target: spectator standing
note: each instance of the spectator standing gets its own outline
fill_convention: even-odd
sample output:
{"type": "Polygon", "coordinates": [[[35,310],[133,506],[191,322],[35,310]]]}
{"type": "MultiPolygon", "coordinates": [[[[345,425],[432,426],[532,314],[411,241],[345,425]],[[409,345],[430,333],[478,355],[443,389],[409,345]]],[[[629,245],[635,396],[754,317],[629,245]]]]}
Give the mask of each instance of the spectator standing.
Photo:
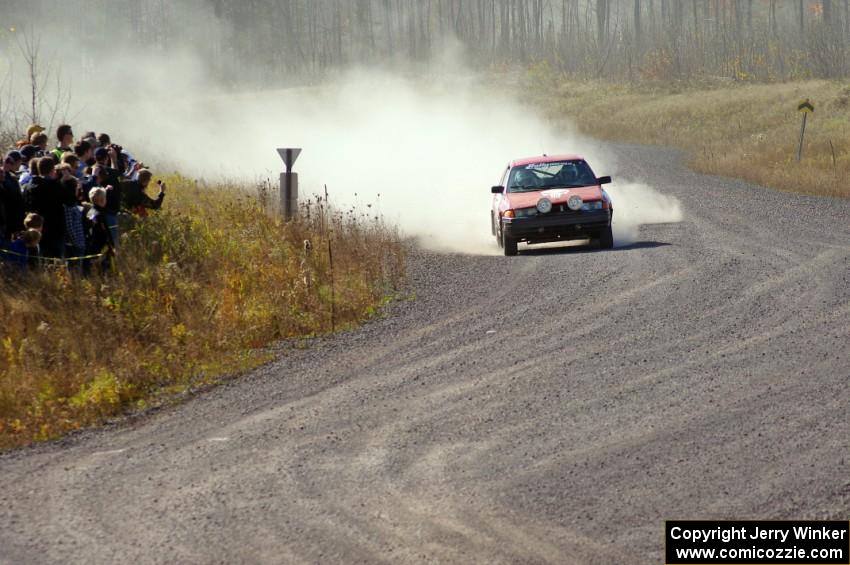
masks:
{"type": "Polygon", "coordinates": [[[38,166],[37,165],[38,158],[30,158],[22,168],[19,179],[19,184],[22,189],[26,185],[30,183],[32,179],[35,175],[34,165],[38,166]]]}
{"type": "MultiPolygon", "coordinates": [[[[121,179],[121,173],[119,169],[115,167],[115,159],[112,159],[116,152],[99,146],[94,152],[95,160],[95,168],[100,167],[104,169],[103,173],[107,180],[106,184],[118,184],[121,179]]],[[[105,184],[101,184],[101,186],[105,186],[105,184]]]]}
{"type": "Polygon", "coordinates": [[[23,179],[29,172],[29,164],[31,159],[35,157],[38,151],[37,147],[33,145],[26,145],[19,150],[22,156],[22,161],[21,166],[18,172],[21,185],[24,185],[23,179]]]}
{"type": "Polygon", "coordinates": [[[21,178],[19,182],[24,202],[24,206],[25,211],[31,210],[31,187],[32,189],[34,179],[39,176],[39,164],[42,158],[37,157],[30,160],[29,165],[30,172],[28,176],[21,178]]]}
{"type": "Polygon", "coordinates": [[[80,182],[73,176],[69,176],[61,181],[63,192],[67,194],[73,193],[75,198],[75,203],[65,205],[64,210],[65,215],[66,251],[68,257],[80,257],[84,255],[86,251],[86,242],[83,222],[84,208],[81,202],[83,200],[80,182]]]}
{"type": "Polygon", "coordinates": [[[65,153],[73,150],[74,136],[72,128],[70,125],[65,124],[58,126],[56,135],[58,143],[57,147],[51,153],[55,155],[57,163],[65,153]]]}
{"type": "Polygon", "coordinates": [[[106,219],[105,207],[107,199],[106,190],[100,187],[94,187],[88,195],[92,205],[86,216],[86,231],[87,251],[88,255],[104,255],[97,263],[101,272],[106,272],[110,268],[112,257],[114,253],[114,243],[106,219]]]}
{"type": "Polygon", "coordinates": [[[4,178],[0,185],[0,198],[4,212],[3,229],[0,233],[0,239],[11,240],[13,235],[23,229],[24,205],[20,184],[16,173],[20,169],[23,157],[19,151],[11,151],[5,155],[3,166],[4,178]]]}
{"type": "Polygon", "coordinates": [[[24,228],[27,230],[34,229],[40,233],[42,233],[44,222],[43,217],[36,213],[28,213],[24,221],[24,228]]]}
{"type": "Polygon", "coordinates": [[[108,167],[105,163],[106,159],[106,150],[99,147],[96,153],[98,160],[98,164],[94,166],[92,177],[96,186],[106,187],[107,202],[105,208],[106,219],[112,235],[114,246],[117,248],[120,242],[120,238],[118,216],[121,210],[123,190],[120,175],[117,170],[108,167]]]}
{"type": "Polygon", "coordinates": [[[80,140],[88,142],[93,149],[97,148],[99,145],[97,138],[96,133],[92,131],[87,131],[89,132],[84,133],[80,140]]]}
{"type": "Polygon", "coordinates": [[[12,150],[5,154],[3,165],[7,173],[11,173],[17,178],[18,171],[19,171],[23,162],[23,156],[21,152],[16,150],[12,150]]]}
{"type": "MultiPolygon", "coordinates": [[[[6,235],[8,231],[7,228],[6,211],[4,199],[0,199],[0,249],[4,248],[7,242],[6,235]]],[[[5,170],[0,167],[0,188],[5,184],[5,170]]]]}
{"type": "Polygon", "coordinates": [[[4,158],[3,165],[7,173],[13,174],[18,179],[18,172],[20,169],[23,162],[23,156],[19,150],[12,150],[7,152],[4,158]]]}
{"type": "Polygon", "coordinates": [[[74,146],[74,155],[79,159],[75,173],[76,178],[82,178],[85,168],[95,164],[94,153],[94,148],[86,141],[79,141],[74,146]]]}
{"type": "Polygon", "coordinates": [[[16,234],[9,248],[9,253],[4,253],[3,260],[11,264],[16,265],[22,268],[34,268],[40,265],[40,251],[39,244],[41,237],[43,223],[43,219],[39,215],[30,213],[24,220],[24,230],[16,234]]]}
{"type": "MultiPolygon", "coordinates": [[[[77,162],[75,159],[74,164],[72,164],[64,161],[57,165],[56,165],[54,169],[56,173],[57,178],[61,183],[70,178],[74,178],[74,166],[77,162]]],[[[66,154],[63,159],[69,155],[66,154]]]]}
{"type": "Polygon", "coordinates": [[[5,254],[4,261],[17,266],[24,270],[29,269],[34,269],[39,266],[40,260],[39,244],[41,237],[41,232],[35,229],[28,229],[17,234],[9,247],[9,253],[5,254]]]}
{"type": "Polygon", "coordinates": [[[31,212],[35,212],[44,218],[44,223],[41,246],[44,256],[58,258],[62,258],[64,254],[66,232],[65,225],[65,205],[73,205],[76,201],[75,195],[67,191],[56,177],[55,165],[51,158],[41,158],[38,163],[40,176],[34,177],[26,192],[25,202],[31,212]]]}
{"type": "Polygon", "coordinates": [[[48,137],[46,133],[43,132],[33,133],[30,143],[37,147],[38,151],[36,156],[41,157],[45,156],[47,153],[48,137]]]}
{"type": "Polygon", "coordinates": [[[149,196],[145,192],[152,179],[153,173],[147,169],[143,169],[138,172],[138,179],[121,182],[121,188],[124,208],[130,211],[140,217],[146,217],[148,214],[147,210],[157,210],[161,208],[165,195],[166,185],[160,181],[159,184],[159,193],[157,198],[153,199],[149,196]]]}
{"type": "Polygon", "coordinates": [[[119,145],[113,144],[110,136],[106,133],[102,133],[98,135],[98,142],[100,146],[109,149],[112,160],[112,167],[120,171],[120,175],[137,180],[136,176],[138,163],[129,152],[119,145]]]}
{"type": "Polygon", "coordinates": [[[16,148],[20,149],[26,145],[30,144],[33,136],[38,133],[44,132],[45,128],[37,124],[33,124],[27,129],[26,136],[17,142],[16,143],[16,148]]]}
{"type": "Polygon", "coordinates": [[[63,155],[60,161],[60,165],[67,165],[70,170],[72,176],[79,178],[82,176],[78,176],[78,171],[80,171],[81,163],[80,159],[76,155],[72,153],[68,152],[63,155]]]}

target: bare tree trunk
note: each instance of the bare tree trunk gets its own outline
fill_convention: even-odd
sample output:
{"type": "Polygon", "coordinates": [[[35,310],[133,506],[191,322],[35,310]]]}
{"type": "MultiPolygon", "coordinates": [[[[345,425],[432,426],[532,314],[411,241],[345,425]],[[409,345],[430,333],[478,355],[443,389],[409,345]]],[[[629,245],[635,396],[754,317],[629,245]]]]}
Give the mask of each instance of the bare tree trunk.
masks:
{"type": "Polygon", "coordinates": [[[744,10],[743,4],[744,0],[735,0],[734,4],[735,14],[735,27],[736,37],[739,43],[742,39],[744,32],[744,10]]]}
{"type": "Polygon", "coordinates": [[[511,42],[511,7],[512,0],[501,0],[501,6],[500,4],[501,12],[500,20],[501,28],[500,27],[501,34],[501,49],[504,51],[510,52],[511,42]]]}
{"type": "Polygon", "coordinates": [[[491,19],[491,26],[492,48],[492,60],[495,61],[496,53],[496,10],[495,1],[493,0],[490,3],[491,7],[490,11],[491,19]]]}
{"type": "Polygon", "coordinates": [[[775,38],[777,36],[778,30],[776,12],[776,0],[771,0],[769,6],[769,27],[771,36],[775,38]]]}
{"type": "Polygon", "coordinates": [[[633,17],[634,21],[633,25],[634,25],[635,48],[638,54],[640,53],[641,49],[641,0],[634,0],[634,15],[633,17]]]}
{"type": "Polygon", "coordinates": [[[54,67],[50,59],[45,60],[42,55],[41,39],[32,28],[23,31],[17,40],[19,49],[25,63],[29,82],[28,118],[31,124],[40,124],[50,128],[58,118],[66,119],[72,101],[70,87],[63,79],[61,70],[54,67]]]}
{"type": "Polygon", "coordinates": [[[844,0],[844,37],[850,35],[850,0],[844,0]]]}
{"type": "Polygon", "coordinates": [[[650,32],[653,40],[656,36],[656,31],[657,23],[655,15],[655,11],[654,0],[648,0],[648,18],[650,26],[650,32]]]}
{"type": "Polygon", "coordinates": [[[391,0],[384,0],[384,7],[386,22],[385,27],[386,27],[387,53],[392,58],[394,54],[394,45],[392,21],[392,11],[391,0]]]}
{"type": "Polygon", "coordinates": [[[681,36],[683,27],[684,17],[684,6],[683,2],[679,1],[673,4],[673,29],[676,36],[677,37],[681,36]]]}
{"type": "Polygon", "coordinates": [[[700,38],[699,13],[698,4],[698,0],[693,0],[692,3],[693,29],[693,33],[695,40],[700,38]]]}
{"type": "Polygon", "coordinates": [[[606,42],[606,35],[608,11],[608,0],[596,0],[596,12],[597,34],[597,39],[599,46],[603,46],[606,42]]]}
{"type": "Polygon", "coordinates": [[[833,9],[832,0],[821,0],[822,10],[822,15],[823,21],[827,27],[831,27],[833,23],[833,9]]]}

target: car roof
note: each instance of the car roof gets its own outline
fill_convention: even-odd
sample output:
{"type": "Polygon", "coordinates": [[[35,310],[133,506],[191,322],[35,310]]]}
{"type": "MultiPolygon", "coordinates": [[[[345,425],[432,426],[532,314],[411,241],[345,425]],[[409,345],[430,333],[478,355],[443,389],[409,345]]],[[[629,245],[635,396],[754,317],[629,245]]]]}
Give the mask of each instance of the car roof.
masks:
{"type": "Polygon", "coordinates": [[[545,155],[534,157],[530,157],[513,160],[509,165],[510,169],[517,166],[524,166],[533,164],[547,163],[574,160],[585,160],[581,156],[573,154],[562,154],[560,155],[545,155]]]}

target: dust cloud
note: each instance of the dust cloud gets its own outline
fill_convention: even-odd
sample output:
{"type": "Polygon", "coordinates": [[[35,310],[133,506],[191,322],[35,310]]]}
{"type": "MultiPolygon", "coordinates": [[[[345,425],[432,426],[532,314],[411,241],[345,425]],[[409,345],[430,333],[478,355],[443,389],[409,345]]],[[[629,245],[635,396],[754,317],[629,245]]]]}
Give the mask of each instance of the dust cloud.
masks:
{"type": "Polygon", "coordinates": [[[620,181],[613,184],[607,190],[611,195],[615,208],[613,226],[615,245],[622,246],[634,243],[639,240],[639,230],[641,225],[682,222],[683,214],[680,202],[674,197],[661,193],[649,186],[640,182],[620,181]]]}
{"type": "MultiPolygon", "coordinates": [[[[598,175],[614,175],[616,243],[633,242],[641,223],[678,221],[682,217],[677,202],[640,183],[628,187],[615,184],[618,171],[607,168],[608,156],[600,145],[546,121],[539,112],[516,97],[512,85],[499,86],[491,77],[485,80],[446,55],[426,76],[371,69],[350,70],[319,86],[261,90],[211,84],[202,71],[203,65],[194,53],[175,51],[166,60],[140,54],[134,59],[133,86],[75,85],[74,96],[85,103],[72,122],[78,135],[87,130],[108,131],[120,143],[161,171],[171,169],[206,180],[229,178],[250,184],[266,177],[275,181],[282,166],[275,147],[300,147],[304,150],[294,169],[299,173],[302,199],[323,191],[326,184],[333,204],[341,208],[352,206],[378,213],[429,248],[479,254],[499,252],[489,227],[490,187],[498,182],[509,159],[544,154],[577,153],[586,157],[598,175]]],[[[104,60],[103,67],[108,74],[118,69],[119,60],[104,60]]]]}

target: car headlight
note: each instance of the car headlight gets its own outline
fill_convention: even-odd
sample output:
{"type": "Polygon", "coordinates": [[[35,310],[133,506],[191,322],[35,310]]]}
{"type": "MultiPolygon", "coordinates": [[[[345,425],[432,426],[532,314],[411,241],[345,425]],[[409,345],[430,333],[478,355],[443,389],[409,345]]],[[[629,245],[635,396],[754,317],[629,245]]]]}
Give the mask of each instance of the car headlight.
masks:
{"type": "Polygon", "coordinates": [[[580,196],[576,195],[571,195],[567,203],[568,206],[571,210],[576,211],[582,209],[583,201],[580,196]]]}
{"type": "Polygon", "coordinates": [[[600,199],[599,201],[589,202],[584,202],[581,208],[584,211],[599,210],[603,209],[603,203],[600,199]]]}
{"type": "Polygon", "coordinates": [[[523,208],[514,210],[517,218],[536,216],[538,212],[537,208],[523,208]]]}

